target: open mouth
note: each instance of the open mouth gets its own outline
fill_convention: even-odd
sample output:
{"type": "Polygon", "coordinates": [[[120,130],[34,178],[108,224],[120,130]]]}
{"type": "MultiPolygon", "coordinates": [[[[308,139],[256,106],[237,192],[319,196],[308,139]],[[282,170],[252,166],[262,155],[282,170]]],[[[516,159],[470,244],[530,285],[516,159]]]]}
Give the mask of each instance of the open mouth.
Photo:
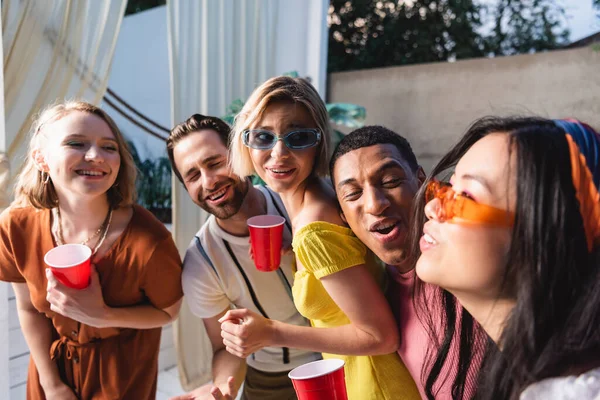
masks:
{"type": "Polygon", "coordinates": [[[386,219],[372,225],[369,230],[378,240],[384,243],[394,242],[401,237],[404,230],[402,229],[403,225],[402,220],[394,219],[386,219]]]}
{"type": "Polygon", "coordinates": [[[397,225],[397,222],[389,222],[391,223],[380,224],[382,225],[376,227],[373,232],[376,232],[380,234],[385,235],[389,234],[397,225]]]}
{"type": "Polygon", "coordinates": [[[295,170],[295,168],[283,168],[279,167],[281,168],[269,168],[267,169],[271,175],[273,177],[277,179],[281,179],[290,177],[293,173],[295,170]]]}
{"type": "Polygon", "coordinates": [[[99,177],[105,176],[107,173],[101,171],[83,170],[77,170],[75,171],[78,175],[82,176],[99,177]]]}
{"type": "Polygon", "coordinates": [[[223,199],[224,199],[227,193],[230,186],[229,184],[206,197],[206,199],[212,202],[218,202],[223,199]]]}
{"type": "Polygon", "coordinates": [[[436,240],[428,234],[426,233],[424,233],[423,236],[423,240],[427,243],[431,245],[433,245],[437,244],[436,240]]]}
{"type": "Polygon", "coordinates": [[[434,237],[433,237],[427,233],[424,233],[419,241],[419,246],[422,253],[426,252],[430,249],[435,248],[438,244],[434,237]]]}

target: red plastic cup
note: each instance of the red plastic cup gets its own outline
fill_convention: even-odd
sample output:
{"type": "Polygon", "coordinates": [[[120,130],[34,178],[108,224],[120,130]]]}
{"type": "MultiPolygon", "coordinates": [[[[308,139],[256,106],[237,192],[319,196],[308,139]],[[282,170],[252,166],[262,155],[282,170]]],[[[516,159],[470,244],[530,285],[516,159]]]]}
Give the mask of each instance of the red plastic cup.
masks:
{"type": "Polygon", "coordinates": [[[308,363],[298,367],[289,372],[288,376],[292,381],[295,390],[299,400],[348,400],[344,372],[344,361],[340,359],[326,359],[308,363]]]}
{"type": "Polygon", "coordinates": [[[277,270],[280,266],[283,232],[283,228],[285,221],[284,217],[272,215],[260,215],[248,219],[247,224],[249,228],[254,262],[257,269],[264,272],[269,272],[277,270]]]}
{"type": "Polygon", "coordinates": [[[52,272],[59,282],[71,288],[78,289],[85,289],[89,284],[91,269],[91,260],[92,250],[87,246],[79,244],[64,244],[56,247],[47,252],[44,258],[45,263],[49,266],[52,272]]]}

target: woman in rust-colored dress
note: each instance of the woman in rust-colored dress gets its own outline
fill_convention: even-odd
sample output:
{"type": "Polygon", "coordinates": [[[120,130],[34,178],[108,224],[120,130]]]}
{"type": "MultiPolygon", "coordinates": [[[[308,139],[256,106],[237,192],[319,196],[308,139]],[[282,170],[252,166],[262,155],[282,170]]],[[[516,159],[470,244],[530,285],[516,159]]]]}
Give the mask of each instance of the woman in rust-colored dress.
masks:
{"type": "Polygon", "coordinates": [[[11,282],[15,291],[20,324],[31,353],[27,386],[27,399],[155,399],[161,327],[176,318],[181,302],[181,260],[168,230],[148,211],[133,204],[134,196],[135,167],[123,137],[110,117],[97,107],[80,101],[53,106],[45,111],[35,124],[26,163],[18,178],[15,202],[0,215],[0,280],[11,282]],[[89,286],[82,290],[71,289],[58,282],[44,263],[44,253],[62,243],[84,243],[92,249],[92,272],[89,286]]]}

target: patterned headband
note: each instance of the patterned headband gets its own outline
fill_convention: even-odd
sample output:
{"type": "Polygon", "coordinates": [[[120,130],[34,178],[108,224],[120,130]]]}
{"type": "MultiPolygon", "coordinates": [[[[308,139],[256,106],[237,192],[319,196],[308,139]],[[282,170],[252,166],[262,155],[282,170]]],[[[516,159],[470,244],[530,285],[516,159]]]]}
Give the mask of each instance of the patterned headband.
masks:
{"type": "Polygon", "coordinates": [[[566,119],[562,120],[554,120],[555,124],[565,131],[569,147],[572,171],[572,178],[578,200],[580,204],[580,210],[582,217],[589,251],[591,252],[596,246],[600,245],[600,196],[599,192],[600,184],[600,135],[593,130],[590,126],[574,119],[566,119]]]}

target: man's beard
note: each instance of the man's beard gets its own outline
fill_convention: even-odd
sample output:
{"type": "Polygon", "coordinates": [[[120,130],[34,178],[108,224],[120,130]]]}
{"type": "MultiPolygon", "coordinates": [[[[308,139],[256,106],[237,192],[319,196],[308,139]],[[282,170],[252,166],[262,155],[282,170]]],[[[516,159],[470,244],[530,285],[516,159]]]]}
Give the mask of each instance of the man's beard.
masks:
{"type": "Polygon", "coordinates": [[[212,192],[215,192],[227,185],[231,185],[233,193],[230,199],[216,206],[210,205],[204,200],[198,197],[197,201],[200,207],[217,218],[220,219],[226,219],[230,218],[238,212],[242,205],[249,188],[249,184],[247,180],[237,181],[230,178],[228,181],[212,192]]]}

